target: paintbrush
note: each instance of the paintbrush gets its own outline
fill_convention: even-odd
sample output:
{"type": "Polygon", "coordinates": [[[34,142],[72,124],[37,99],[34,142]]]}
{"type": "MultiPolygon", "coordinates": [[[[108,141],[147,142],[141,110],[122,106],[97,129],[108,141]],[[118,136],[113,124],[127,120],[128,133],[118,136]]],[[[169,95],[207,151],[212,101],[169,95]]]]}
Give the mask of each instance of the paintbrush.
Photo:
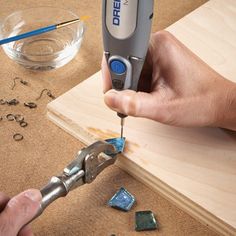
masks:
{"type": "Polygon", "coordinates": [[[64,22],[58,24],[52,25],[45,27],[41,28],[28,32],[15,36],[0,40],[0,45],[1,45],[16,41],[26,38],[42,34],[55,30],[56,30],[63,27],[83,21],[89,18],[88,16],[83,16],[83,17],[76,19],[64,22]]]}

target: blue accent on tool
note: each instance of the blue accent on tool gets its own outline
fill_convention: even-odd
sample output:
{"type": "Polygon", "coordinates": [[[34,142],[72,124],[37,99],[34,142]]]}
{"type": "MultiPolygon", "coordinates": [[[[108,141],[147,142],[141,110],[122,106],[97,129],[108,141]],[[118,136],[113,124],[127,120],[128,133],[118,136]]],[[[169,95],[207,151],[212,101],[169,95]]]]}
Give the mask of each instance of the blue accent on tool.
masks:
{"type": "Polygon", "coordinates": [[[118,154],[123,152],[125,147],[125,138],[116,138],[112,139],[108,139],[104,141],[115,146],[116,150],[116,153],[110,153],[106,152],[107,155],[114,156],[118,154]]]}
{"type": "Polygon", "coordinates": [[[127,69],[125,64],[121,61],[119,60],[113,60],[110,64],[111,69],[113,73],[120,75],[125,73],[127,69]]]}
{"type": "Polygon", "coordinates": [[[135,197],[131,194],[124,188],[123,187],[109,200],[108,205],[112,207],[126,212],[130,210],[134,204],[135,202],[135,197]]]}

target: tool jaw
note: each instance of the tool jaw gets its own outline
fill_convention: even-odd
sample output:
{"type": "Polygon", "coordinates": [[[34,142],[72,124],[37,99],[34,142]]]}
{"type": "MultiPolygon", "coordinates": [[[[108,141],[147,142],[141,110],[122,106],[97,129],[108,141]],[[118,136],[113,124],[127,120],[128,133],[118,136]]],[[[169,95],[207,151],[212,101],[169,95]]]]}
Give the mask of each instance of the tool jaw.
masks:
{"type": "Polygon", "coordinates": [[[81,182],[83,182],[83,184],[92,182],[96,179],[97,175],[101,173],[104,169],[110,165],[114,164],[115,160],[116,162],[116,157],[111,157],[105,154],[106,153],[116,153],[116,149],[113,145],[108,143],[104,141],[99,141],[94,143],[86,148],[82,149],[77,155],[76,159],[71,162],[64,170],[63,175],[70,178],[77,174],[79,171],[83,171],[84,175],[81,177],[83,180],[82,179],[78,185],[75,181],[73,188],[72,186],[72,189],[74,189],[81,185],[81,182]]]}
{"type": "Polygon", "coordinates": [[[110,165],[114,164],[115,160],[116,162],[116,157],[112,157],[105,154],[106,153],[116,153],[116,149],[113,145],[108,143],[104,141],[99,141],[89,146],[87,150],[83,150],[88,153],[87,154],[84,161],[84,165],[85,175],[84,179],[85,183],[89,183],[93,182],[96,178],[104,169],[110,165]]]}

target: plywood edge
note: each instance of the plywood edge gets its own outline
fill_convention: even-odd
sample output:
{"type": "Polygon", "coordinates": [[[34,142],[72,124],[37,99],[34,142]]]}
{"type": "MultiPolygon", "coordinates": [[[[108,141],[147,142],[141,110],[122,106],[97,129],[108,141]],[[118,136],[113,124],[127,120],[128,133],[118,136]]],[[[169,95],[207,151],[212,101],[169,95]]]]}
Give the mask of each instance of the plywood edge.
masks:
{"type": "MultiPolygon", "coordinates": [[[[224,222],[207,211],[203,208],[181,194],[177,192],[169,186],[159,179],[153,177],[153,175],[149,173],[140,167],[124,156],[120,156],[116,164],[121,168],[152,189],[157,192],[183,210],[202,223],[222,235],[236,235],[236,229],[229,225],[224,222]]],[[[56,113],[53,109],[49,103],[47,115],[50,120],[58,126],[73,136],[78,139],[86,145],[88,145],[96,141],[96,138],[81,127],[78,127],[78,125],[73,126],[73,122],[69,122],[67,122],[67,118],[60,114],[56,113]],[[71,123],[71,125],[67,124],[71,123]]]]}
{"type": "Polygon", "coordinates": [[[189,214],[194,218],[199,221],[206,226],[223,235],[236,235],[236,229],[235,229],[210,213],[200,206],[173,189],[158,178],[154,179],[152,175],[132,162],[132,161],[122,156],[121,156],[116,163],[120,168],[124,170],[144,184],[160,194],[171,202],[179,208],[183,210],[189,214]]]}
{"type": "Polygon", "coordinates": [[[79,140],[86,145],[89,145],[96,141],[97,141],[95,137],[91,135],[82,128],[79,128],[76,124],[75,126],[71,125],[68,125],[68,122],[66,122],[67,118],[55,112],[50,110],[50,106],[48,106],[47,109],[48,109],[47,114],[48,119],[50,120],[59,127],[79,140]]]}

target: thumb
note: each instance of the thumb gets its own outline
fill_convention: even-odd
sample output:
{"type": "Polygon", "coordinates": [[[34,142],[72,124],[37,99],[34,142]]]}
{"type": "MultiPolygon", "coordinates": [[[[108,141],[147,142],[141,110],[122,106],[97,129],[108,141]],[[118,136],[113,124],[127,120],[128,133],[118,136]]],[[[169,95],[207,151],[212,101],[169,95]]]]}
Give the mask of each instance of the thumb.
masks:
{"type": "Polygon", "coordinates": [[[17,235],[20,229],[32,219],[36,214],[40,206],[41,201],[42,197],[40,191],[35,189],[31,189],[19,194],[11,199],[7,204],[4,210],[0,216],[0,235],[17,235]]]}
{"type": "Polygon", "coordinates": [[[119,91],[113,90],[109,90],[105,95],[104,100],[107,106],[111,108],[111,109],[123,114],[130,116],[141,117],[143,117],[155,120],[158,113],[158,100],[153,93],[137,92],[130,90],[119,91]]]}

